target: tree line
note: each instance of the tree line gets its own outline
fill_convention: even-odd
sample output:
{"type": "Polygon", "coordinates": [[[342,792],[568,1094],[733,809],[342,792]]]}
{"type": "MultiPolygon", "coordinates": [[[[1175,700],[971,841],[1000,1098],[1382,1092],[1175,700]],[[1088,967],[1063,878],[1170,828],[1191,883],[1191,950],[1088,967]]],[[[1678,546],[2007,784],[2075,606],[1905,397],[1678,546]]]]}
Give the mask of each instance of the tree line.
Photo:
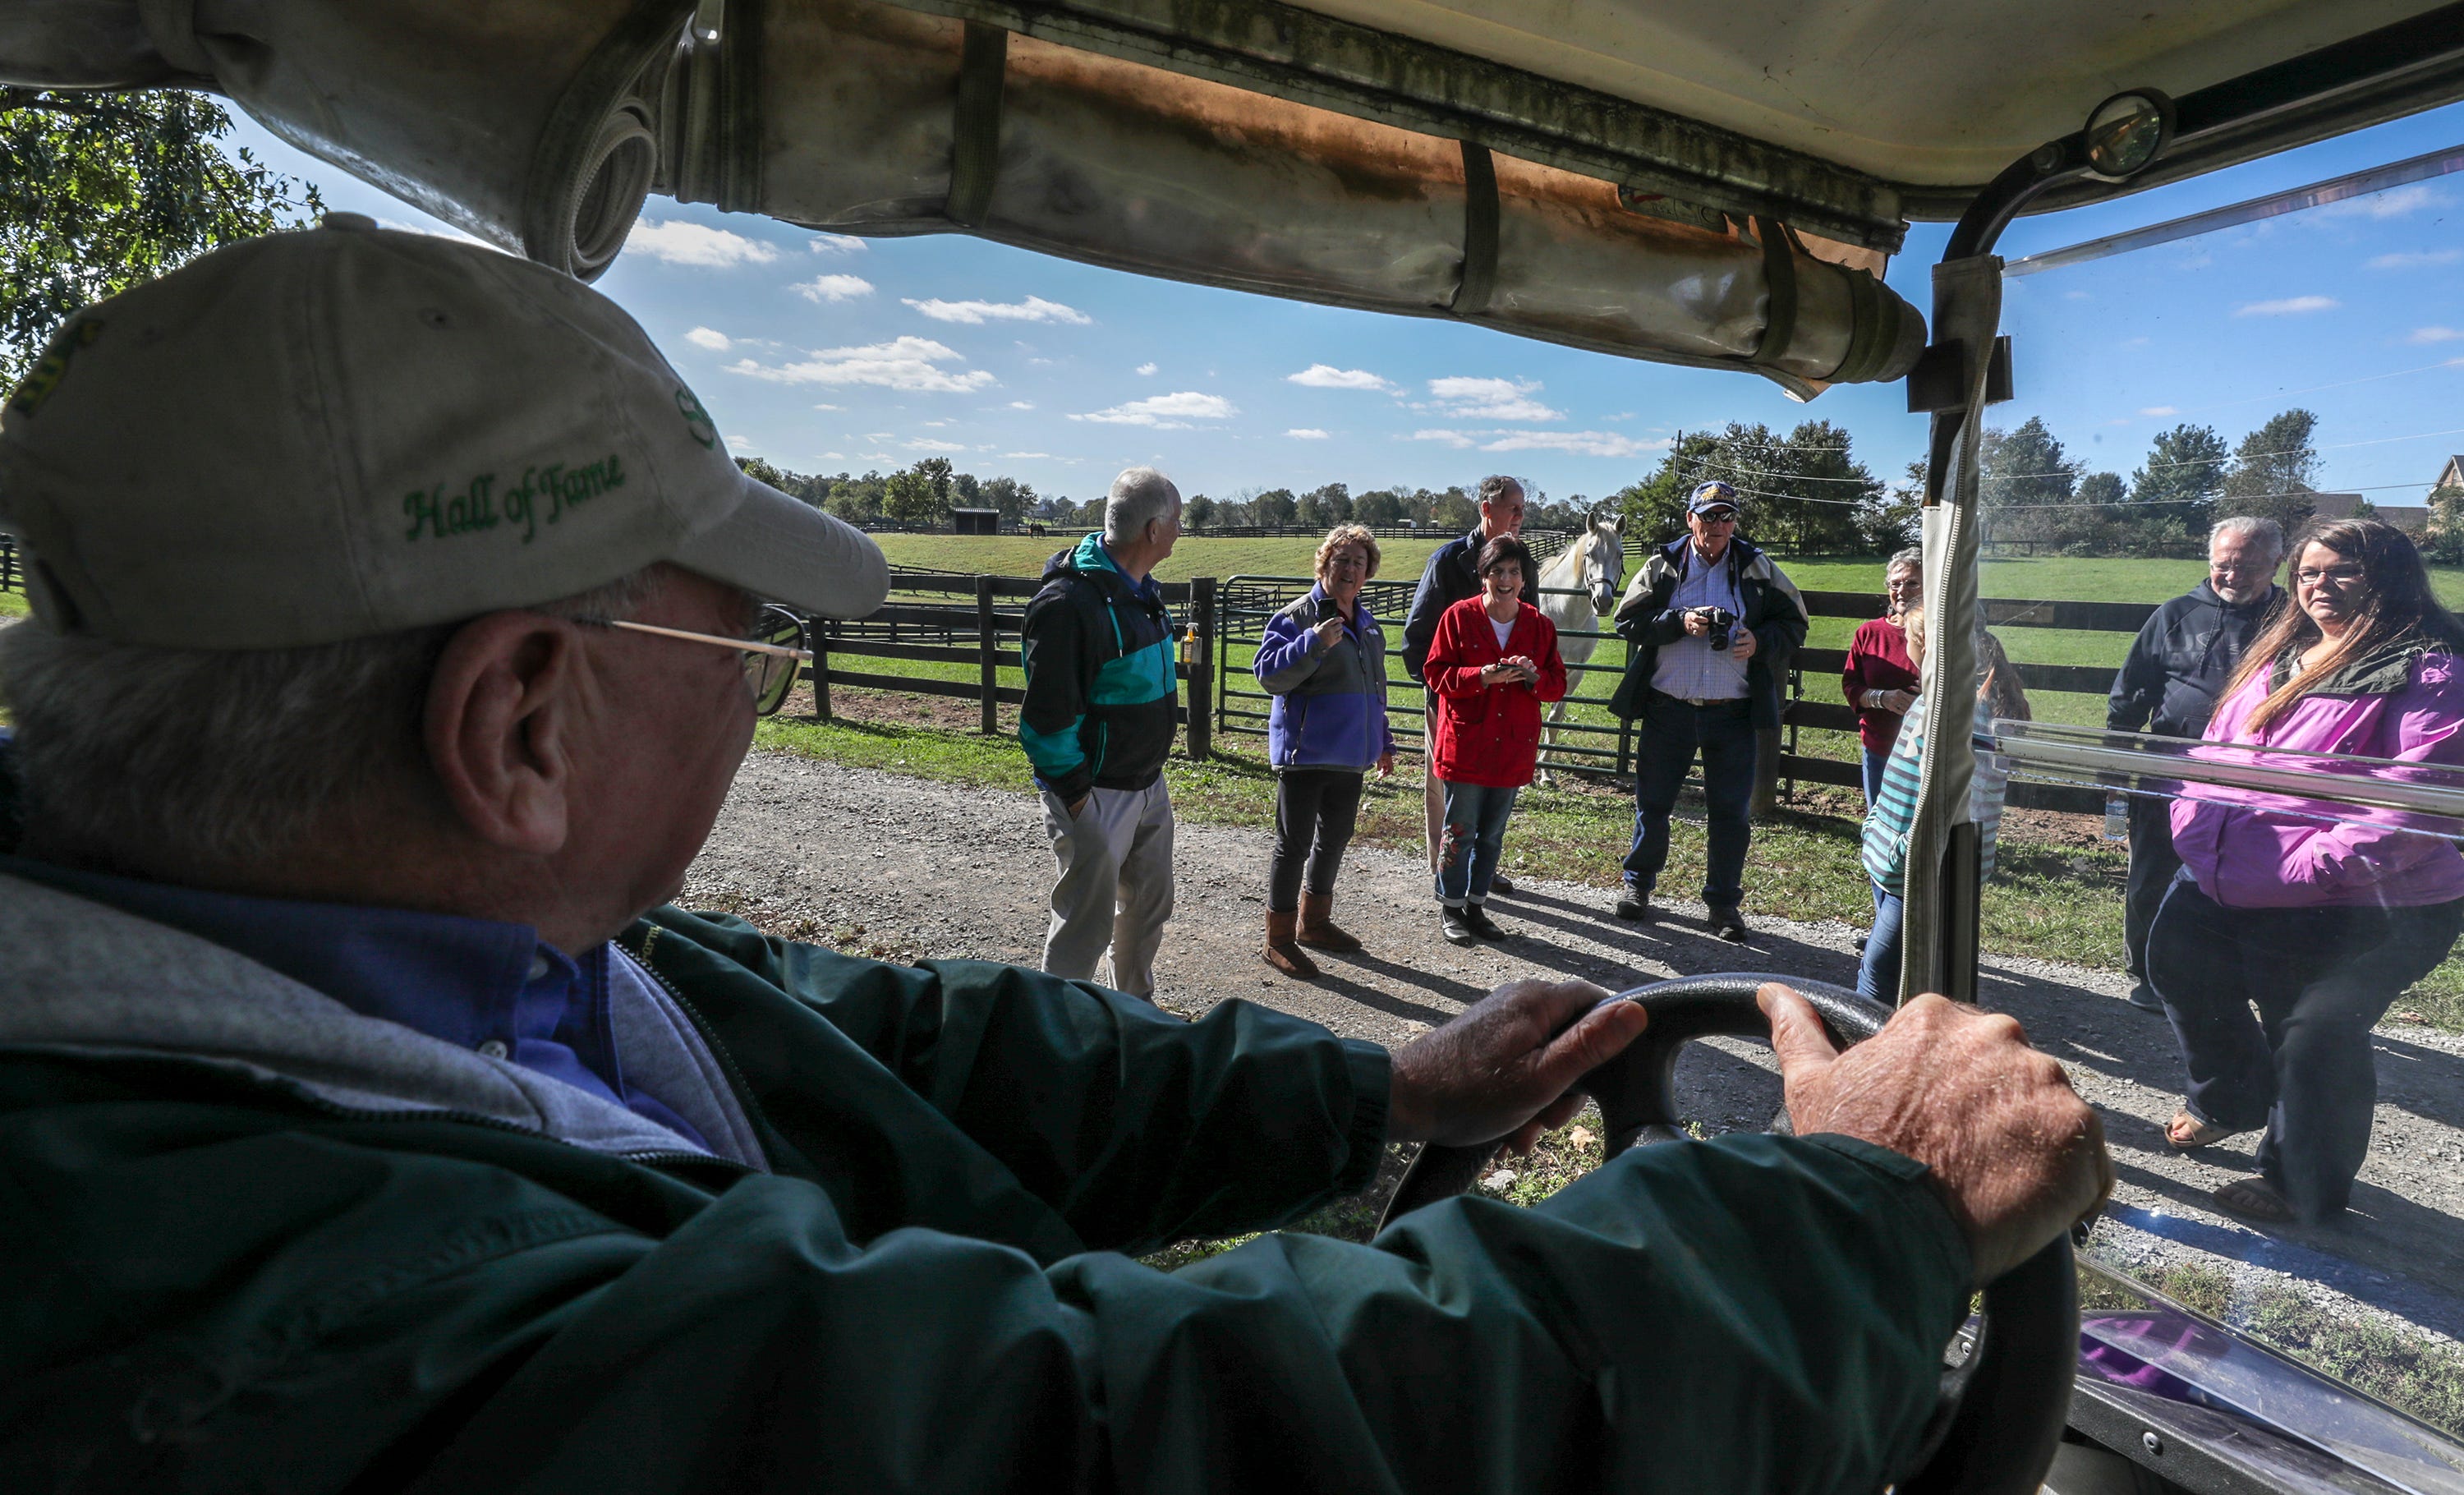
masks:
{"type": "MultiPolygon", "coordinates": [[[[807,474],[784,470],[759,457],[739,457],[738,467],[764,483],[851,523],[889,522],[935,528],[945,526],[956,508],[996,509],[1006,525],[1039,521],[1058,526],[1100,526],[1105,503],[1101,495],[1078,501],[1062,495],[1039,495],[1032,486],[1008,476],[983,477],[957,470],[944,457],[928,457],[894,473],[807,474]]],[[[1299,494],[1288,488],[1252,489],[1219,497],[1200,493],[1186,496],[1183,526],[1192,530],[1266,526],[1330,528],[1342,522],[1431,528],[1441,532],[1467,530],[1478,522],[1477,501],[1466,488],[1379,488],[1354,495],[1346,483],[1332,481],[1299,494]]],[[[1589,522],[1589,500],[1580,494],[1556,502],[1526,479],[1528,528],[1575,529],[1589,522]]]]}
{"type": "MultiPolygon", "coordinates": [[[[2072,455],[2039,417],[2032,417],[2013,429],[1988,429],[1981,449],[1983,477],[1979,495],[1986,540],[2025,541],[2067,555],[2204,556],[2207,533],[2217,519],[2246,516],[2274,519],[2288,531],[2313,516],[2321,460],[2314,442],[2319,417],[2303,408],[2278,412],[2230,446],[2212,427],[2184,423],[2155,436],[2144,461],[2128,475],[2095,470],[2072,455]]],[[[1922,466],[1911,468],[1911,477],[1922,483],[1922,466]]]]}

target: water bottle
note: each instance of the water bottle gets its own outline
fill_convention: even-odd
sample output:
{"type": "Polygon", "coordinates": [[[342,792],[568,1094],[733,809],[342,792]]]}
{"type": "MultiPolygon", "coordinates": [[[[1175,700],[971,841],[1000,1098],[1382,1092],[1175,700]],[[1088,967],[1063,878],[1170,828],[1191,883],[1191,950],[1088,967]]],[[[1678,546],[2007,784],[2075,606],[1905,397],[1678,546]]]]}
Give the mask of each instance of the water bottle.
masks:
{"type": "Polygon", "coordinates": [[[2112,794],[2106,798],[2104,808],[2103,839],[2109,842],[2125,842],[2128,838],[2128,802],[2125,795],[2112,794]]]}

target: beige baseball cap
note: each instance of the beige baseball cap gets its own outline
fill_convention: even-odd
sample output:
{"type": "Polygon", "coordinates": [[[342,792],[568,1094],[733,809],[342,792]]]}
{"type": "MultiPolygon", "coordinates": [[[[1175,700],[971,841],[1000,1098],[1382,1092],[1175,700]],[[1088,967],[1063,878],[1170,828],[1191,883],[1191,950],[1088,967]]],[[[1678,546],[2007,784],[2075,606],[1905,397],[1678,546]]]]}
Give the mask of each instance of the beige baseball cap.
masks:
{"type": "Polygon", "coordinates": [[[379,228],[363,215],[332,213],[320,227],[231,245],[76,315],[0,410],[0,525],[24,539],[37,615],[57,630],[148,646],[260,650],[335,642],[552,601],[666,561],[809,613],[852,618],[876,609],[889,589],[885,558],[864,534],[740,473],[706,409],[633,320],[609,299],[560,272],[468,243],[379,228]]]}

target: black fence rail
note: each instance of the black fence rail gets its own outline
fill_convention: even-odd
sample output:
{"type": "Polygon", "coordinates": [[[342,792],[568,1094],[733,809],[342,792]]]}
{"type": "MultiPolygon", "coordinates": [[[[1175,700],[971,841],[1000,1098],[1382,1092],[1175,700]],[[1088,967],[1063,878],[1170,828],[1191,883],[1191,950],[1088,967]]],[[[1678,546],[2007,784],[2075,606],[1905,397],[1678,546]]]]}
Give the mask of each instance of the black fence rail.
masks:
{"type": "MultiPolygon", "coordinates": [[[[808,638],[815,658],[804,670],[818,719],[831,720],[834,686],[978,701],[981,733],[999,732],[998,707],[1023,703],[1023,690],[999,683],[1001,670],[1022,668],[1020,637],[1026,604],[1041,587],[1035,579],[930,572],[893,566],[891,597],[880,609],[861,620],[808,619],[808,638]],[[952,680],[844,667],[847,659],[975,666],[975,678],[952,680]]],[[[1187,685],[1176,717],[1185,726],[1189,756],[1201,758],[1211,753],[1212,725],[1205,703],[1212,673],[1216,583],[1212,578],[1158,586],[1182,627],[1177,674],[1187,685]]]]}
{"type": "MultiPolygon", "coordinates": [[[[892,567],[892,594],[887,605],[861,621],[813,620],[814,665],[808,671],[819,716],[830,717],[832,687],[977,700],[985,733],[998,731],[997,707],[1021,703],[1023,690],[1000,683],[1000,671],[1021,667],[1019,636],[1026,603],[1041,586],[1036,580],[892,567]],[[972,679],[941,679],[866,669],[874,660],[975,666],[972,679]]],[[[1192,757],[1206,757],[1217,737],[1264,736],[1272,702],[1247,667],[1268,619],[1309,588],[1311,578],[1237,574],[1160,585],[1182,628],[1178,673],[1185,686],[1179,713],[1192,757]]],[[[1792,655],[1786,677],[1782,727],[1765,737],[1757,799],[1765,806],[1804,783],[1857,788],[1856,713],[1840,696],[1837,682],[1847,655],[1843,649],[1807,647],[1792,655]],[[1844,753],[1808,752],[1807,732],[1844,736],[1844,753]]],[[[1629,777],[1637,764],[1634,727],[1607,711],[1618,667],[1591,662],[1612,631],[1568,625],[1558,634],[1571,674],[1567,707],[1597,709],[1551,725],[1543,761],[1551,770],[1629,777]]],[[[1990,599],[1981,605],[1989,626],[2135,634],[2156,608],[2150,604],[1990,599]]],[[[2115,672],[2104,667],[2020,663],[2014,668],[2029,691],[2105,694],[2115,672]]],[[[1397,744],[1422,751],[1425,694],[1397,665],[1389,665],[1389,712],[1397,744]]],[[[1390,659],[1399,655],[1403,625],[1416,582],[1397,578],[1366,583],[1362,600],[1385,626],[1390,659]]],[[[2021,806],[2094,813],[2102,802],[2094,790],[2017,781],[2010,802],[2021,806]]],[[[1802,595],[1812,617],[1861,620],[1881,615],[1885,601],[1880,593],[1808,591],[1802,595]]],[[[1580,591],[1544,587],[1541,596],[1581,599],[1580,591]]],[[[1575,621],[1593,621],[1586,605],[1570,609],[1575,621]]]]}
{"type": "Polygon", "coordinates": [[[25,591],[25,577],[17,543],[11,536],[0,535],[0,591],[25,591]]]}

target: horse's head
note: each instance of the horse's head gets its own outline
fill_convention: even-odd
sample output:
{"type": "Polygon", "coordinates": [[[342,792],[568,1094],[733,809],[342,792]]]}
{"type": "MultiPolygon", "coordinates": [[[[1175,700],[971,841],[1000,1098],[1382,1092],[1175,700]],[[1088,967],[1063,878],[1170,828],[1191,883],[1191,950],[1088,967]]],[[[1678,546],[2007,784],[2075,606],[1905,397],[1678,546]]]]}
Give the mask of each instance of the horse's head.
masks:
{"type": "Polygon", "coordinates": [[[1583,566],[1583,582],[1598,616],[1607,617],[1614,611],[1622,582],[1623,557],[1620,518],[1614,517],[1604,517],[1595,520],[1583,541],[1586,551],[1583,566]]]}

